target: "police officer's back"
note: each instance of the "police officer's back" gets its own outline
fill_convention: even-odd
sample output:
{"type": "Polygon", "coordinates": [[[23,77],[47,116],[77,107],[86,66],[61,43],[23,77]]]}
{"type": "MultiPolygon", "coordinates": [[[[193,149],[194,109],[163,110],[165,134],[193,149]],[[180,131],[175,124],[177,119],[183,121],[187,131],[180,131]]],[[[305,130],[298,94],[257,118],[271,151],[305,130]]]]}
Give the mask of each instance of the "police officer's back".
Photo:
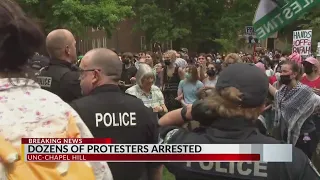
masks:
{"type": "Polygon", "coordinates": [[[48,67],[42,68],[40,74],[37,78],[38,82],[42,88],[51,92],[57,95],[66,102],[70,102],[75,99],[81,97],[80,83],[79,78],[79,73],[77,67],[73,65],[76,61],[76,53],[75,40],[73,36],[70,31],[59,29],[51,32],[47,37],[46,44],[48,52],[50,56],[50,62],[48,67]]]}
{"type": "MultiPolygon", "coordinates": [[[[110,50],[102,48],[100,49],[95,49],[87,53],[82,60],[80,66],[81,75],[80,76],[82,93],[86,96],[72,102],[71,105],[78,113],[91,131],[94,137],[101,138],[112,138],[114,143],[129,144],[139,144],[158,143],[158,135],[157,124],[155,123],[154,116],[151,110],[145,107],[141,100],[135,97],[128,95],[121,91],[117,84],[120,79],[122,70],[122,63],[116,54],[110,50]]],[[[115,180],[123,180],[128,179],[133,180],[140,179],[146,171],[146,163],[110,163],[109,165],[115,180]]]]}
{"type": "MultiPolygon", "coordinates": [[[[201,101],[195,103],[190,107],[183,109],[179,118],[172,121],[169,123],[176,124],[190,119],[190,109],[192,118],[198,120],[204,127],[199,128],[192,132],[188,132],[180,128],[167,126],[161,131],[161,137],[164,143],[177,144],[279,144],[280,142],[271,137],[265,136],[258,131],[254,123],[263,109],[268,90],[268,79],[263,72],[253,65],[247,64],[234,64],[229,66],[221,72],[216,87],[210,96],[201,101]]],[[[239,179],[254,180],[315,180],[320,179],[320,177],[308,158],[301,150],[293,147],[293,163],[287,163],[240,162],[239,163],[229,162],[222,163],[204,162],[168,163],[167,168],[175,175],[177,180],[212,180],[235,180],[239,179]]],[[[168,117],[173,116],[169,113],[160,119],[159,124],[163,126],[168,122],[168,117]]]]}

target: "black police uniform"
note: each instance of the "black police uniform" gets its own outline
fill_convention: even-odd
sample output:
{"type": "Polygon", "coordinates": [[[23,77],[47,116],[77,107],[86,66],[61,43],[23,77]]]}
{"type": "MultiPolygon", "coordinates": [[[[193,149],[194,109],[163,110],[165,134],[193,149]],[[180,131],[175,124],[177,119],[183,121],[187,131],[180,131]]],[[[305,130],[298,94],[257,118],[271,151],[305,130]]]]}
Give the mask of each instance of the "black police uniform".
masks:
{"type": "Polygon", "coordinates": [[[31,68],[38,71],[44,67],[47,67],[49,64],[50,63],[50,59],[48,57],[39,55],[34,55],[30,60],[29,58],[28,64],[31,68]]]}
{"type": "MultiPolygon", "coordinates": [[[[294,162],[288,163],[274,163],[252,162],[223,162],[225,163],[201,162],[169,163],[165,166],[175,175],[177,180],[238,180],[304,180],[319,180],[320,176],[306,155],[299,149],[293,147],[292,158],[294,162]]],[[[176,144],[279,144],[280,142],[271,137],[261,134],[251,119],[251,121],[241,117],[227,118],[222,117],[205,103],[206,99],[202,102],[200,101],[193,103],[192,108],[191,115],[195,120],[199,121],[201,125],[205,125],[191,132],[181,128],[171,127],[165,127],[161,133],[161,137],[163,143],[176,144]]],[[[262,71],[253,65],[243,64],[234,64],[229,66],[221,72],[216,87],[216,93],[225,88],[234,87],[240,91],[242,95],[241,102],[237,107],[248,108],[260,107],[267,97],[268,87],[268,78],[262,71]]],[[[186,107],[181,112],[182,117],[186,120],[186,107]]]]}
{"type": "MultiPolygon", "coordinates": [[[[157,124],[155,118],[151,109],[146,108],[141,100],[133,96],[123,93],[117,85],[102,85],[93,90],[88,96],[75,100],[70,104],[79,114],[95,138],[113,138],[114,143],[127,144],[149,144],[153,143],[157,144],[159,139],[159,134],[157,124]],[[120,124],[120,117],[125,120],[120,124]]],[[[136,180],[141,179],[143,175],[146,171],[146,167],[151,165],[144,163],[108,163],[113,174],[114,180],[136,180]]]]}
{"type": "Polygon", "coordinates": [[[47,90],[57,95],[63,100],[68,103],[75,99],[81,97],[81,92],[79,76],[80,75],[77,67],[66,61],[56,59],[52,59],[50,62],[49,66],[48,66],[41,70],[38,77],[37,76],[37,81],[43,89],[47,90]]]}
{"type": "MultiPolygon", "coordinates": [[[[226,162],[222,163],[214,162],[196,162],[174,163],[169,163],[165,164],[168,170],[175,175],[176,180],[241,180],[319,180],[320,176],[306,155],[299,149],[293,147],[293,163],[273,163],[251,162],[226,162]]],[[[265,136],[258,131],[253,124],[250,124],[248,120],[240,118],[226,119],[221,119],[215,119],[211,126],[198,128],[192,132],[186,131],[185,129],[174,127],[166,127],[161,130],[161,135],[162,143],[175,144],[279,144],[280,142],[271,137],[265,136]]]]}

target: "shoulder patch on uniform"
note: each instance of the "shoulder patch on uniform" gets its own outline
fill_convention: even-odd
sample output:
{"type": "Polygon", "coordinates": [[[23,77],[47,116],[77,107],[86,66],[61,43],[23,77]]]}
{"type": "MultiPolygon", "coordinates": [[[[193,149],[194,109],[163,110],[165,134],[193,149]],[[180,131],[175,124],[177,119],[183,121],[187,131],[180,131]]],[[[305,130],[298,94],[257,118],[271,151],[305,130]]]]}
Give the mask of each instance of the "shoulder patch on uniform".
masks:
{"type": "Polygon", "coordinates": [[[40,76],[38,76],[37,79],[37,83],[42,87],[51,87],[52,79],[52,77],[40,76]]]}
{"type": "Polygon", "coordinates": [[[171,138],[172,138],[175,133],[179,131],[179,129],[174,129],[170,131],[166,134],[166,135],[162,141],[162,144],[167,144],[171,138]]]}

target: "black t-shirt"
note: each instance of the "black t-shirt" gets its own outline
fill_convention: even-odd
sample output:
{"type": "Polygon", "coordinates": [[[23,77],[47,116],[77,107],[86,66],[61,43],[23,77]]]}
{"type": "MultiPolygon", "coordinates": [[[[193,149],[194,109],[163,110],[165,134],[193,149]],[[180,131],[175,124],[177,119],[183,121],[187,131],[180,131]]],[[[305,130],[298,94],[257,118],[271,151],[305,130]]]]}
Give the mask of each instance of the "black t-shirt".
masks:
{"type": "MultiPolygon", "coordinates": [[[[248,163],[244,162],[238,163],[231,162],[233,163],[226,162],[222,163],[202,162],[169,163],[165,164],[168,170],[176,176],[176,180],[235,180],[239,179],[254,180],[319,180],[320,176],[306,155],[300,150],[294,147],[293,148],[293,163],[268,163],[256,162],[248,163]]],[[[209,127],[205,127],[199,128],[192,132],[186,131],[185,129],[174,127],[168,127],[162,128],[160,137],[163,143],[174,144],[279,144],[280,142],[270,137],[263,135],[247,120],[240,118],[236,118],[232,119],[220,119],[214,120],[213,124],[209,127]]]]}
{"type": "Polygon", "coordinates": [[[129,68],[125,68],[125,65],[123,65],[123,70],[121,76],[121,81],[124,81],[126,85],[127,84],[131,84],[131,83],[130,79],[135,76],[137,72],[137,68],[133,65],[132,64],[129,68]]]}
{"type": "MultiPolygon", "coordinates": [[[[114,143],[123,144],[157,144],[159,139],[159,133],[154,114],[149,108],[146,108],[141,100],[135,97],[122,92],[117,85],[103,85],[93,90],[90,95],[74,101],[70,104],[78,113],[95,138],[112,138],[114,143]]],[[[113,176],[115,180],[137,180],[141,178],[146,171],[146,167],[150,165],[149,163],[108,163],[112,172],[113,176]]]]}

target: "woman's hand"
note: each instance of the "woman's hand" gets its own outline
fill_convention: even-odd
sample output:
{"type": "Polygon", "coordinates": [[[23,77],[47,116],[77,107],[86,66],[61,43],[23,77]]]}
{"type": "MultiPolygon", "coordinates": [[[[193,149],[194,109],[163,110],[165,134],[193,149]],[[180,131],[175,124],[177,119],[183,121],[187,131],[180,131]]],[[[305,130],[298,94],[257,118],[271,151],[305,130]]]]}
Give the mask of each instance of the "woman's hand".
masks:
{"type": "Polygon", "coordinates": [[[131,83],[134,84],[136,83],[136,78],[135,77],[131,77],[130,80],[131,83]]]}
{"type": "Polygon", "coordinates": [[[153,108],[153,112],[163,112],[163,108],[161,106],[157,106],[153,108]]]}
{"type": "Polygon", "coordinates": [[[181,101],[183,98],[183,94],[180,95],[175,98],[177,101],[181,101]]]}

